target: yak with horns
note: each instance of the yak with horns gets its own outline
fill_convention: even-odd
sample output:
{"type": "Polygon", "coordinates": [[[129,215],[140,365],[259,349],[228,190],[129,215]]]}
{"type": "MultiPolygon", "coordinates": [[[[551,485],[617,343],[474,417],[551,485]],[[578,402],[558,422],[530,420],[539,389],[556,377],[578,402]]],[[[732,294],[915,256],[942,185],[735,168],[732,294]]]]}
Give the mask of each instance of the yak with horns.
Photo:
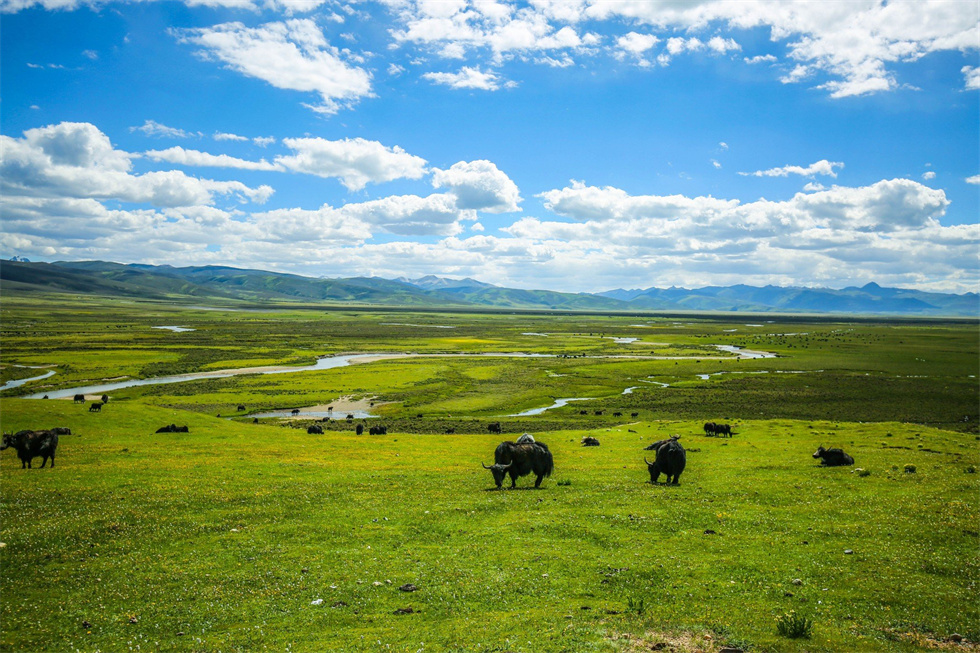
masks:
{"type": "Polygon", "coordinates": [[[670,438],[656,442],[645,448],[657,451],[655,460],[652,464],[644,458],[644,462],[647,464],[651,483],[656,484],[661,473],[667,474],[666,484],[678,485],[680,475],[686,466],[686,452],[682,445],[677,441],[678,435],[670,438]]]}
{"type": "Polygon", "coordinates": [[[499,444],[495,451],[495,464],[489,467],[483,464],[484,469],[488,469],[492,472],[497,488],[501,488],[505,478],[509,473],[511,480],[511,488],[515,488],[517,478],[533,473],[536,475],[535,488],[539,488],[543,478],[550,476],[554,470],[553,456],[548,447],[545,443],[538,441],[531,443],[517,443],[506,441],[499,444]]]}

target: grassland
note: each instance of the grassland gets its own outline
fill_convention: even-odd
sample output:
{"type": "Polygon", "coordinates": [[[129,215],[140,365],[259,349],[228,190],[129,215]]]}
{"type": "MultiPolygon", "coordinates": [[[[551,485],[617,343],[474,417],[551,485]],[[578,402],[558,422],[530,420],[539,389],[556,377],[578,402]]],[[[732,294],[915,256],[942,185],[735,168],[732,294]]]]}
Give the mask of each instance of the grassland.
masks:
{"type": "Polygon", "coordinates": [[[22,470],[12,451],[1,454],[0,649],[14,651],[646,651],[659,644],[679,650],[714,651],[726,644],[754,651],[904,651],[966,647],[944,641],[955,633],[980,642],[978,587],[980,496],[978,433],[978,337],[975,323],[834,321],[728,318],[283,310],[217,311],[117,300],[51,298],[43,302],[12,297],[2,307],[3,381],[26,376],[20,365],[56,365],[57,375],[2,394],[0,414],[4,431],[68,425],[54,470],[22,470]],[[19,399],[16,395],[113,379],[263,365],[309,365],[320,356],[348,352],[408,352],[454,356],[403,358],[316,372],[216,379],[116,390],[100,415],[67,401],[19,399]],[[485,433],[487,421],[501,421],[506,433],[532,432],[554,450],[557,473],[538,490],[496,491],[483,468],[500,437],[485,433]],[[375,397],[389,436],[355,436],[351,422],[331,422],[323,436],[306,435],[307,421],[251,420],[250,413],[323,404],[346,395],[375,397]],[[641,447],[668,434],[681,434],[690,461],[678,487],[650,486],[641,447]],[[818,445],[844,447],[870,475],[819,467],[810,455],[818,445]],[[814,620],[810,639],[790,640],[776,633],[776,618],[792,609],[814,620]],[[591,398],[533,417],[507,417],[562,397],[591,398]],[[742,361],[714,347],[720,344],[774,352],[780,357],[742,361]],[[731,421],[733,439],[705,438],[700,427],[705,420],[731,421]],[[521,352],[555,357],[511,358],[473,356],[489,352],[521,352]],[[189,434],[154,434],[168,423],[188,424],[189,434]],[[162,324],[191,327],[187,334],[151,329],[162,324]],[[600,438],[600,448],[580,447],[584,434],[600,438]]]}

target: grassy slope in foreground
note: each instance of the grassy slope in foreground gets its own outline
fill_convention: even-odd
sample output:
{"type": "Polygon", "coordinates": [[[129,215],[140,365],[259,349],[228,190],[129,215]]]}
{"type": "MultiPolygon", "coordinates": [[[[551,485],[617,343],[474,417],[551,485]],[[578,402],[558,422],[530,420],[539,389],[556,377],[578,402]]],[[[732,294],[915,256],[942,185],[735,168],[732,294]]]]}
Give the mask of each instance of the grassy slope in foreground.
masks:
{"type": "Polygon", "coordinates": [[[977,561],[978,475],[965,472],[979,461],[974,436],[901,424],[747,422],[733,440],[705,439],[692,422],[654,422],[591,432],[603,442],[600,448],[580,448],[581,432],[554,432],[544,437],[555,453],[557,473],[538,491],[488,491],[491,476],[478,465],[489,460],[498,436],[390,435],[386,437],[310,436],[292,429],[248,425],[133,403],[111,404],[97,416],[70,402],[3,400],[4,429],[70,424],[76,434],[63,437],[55,470],[22,470],[10,451],[2,455],[2,648],[6,650],[325,651],[427,650],[590,651],[647,650],[663,633],[694,632],[704,651],[726,641],[773,651],[912,651],[927,636],[942,638],[956,632],[978,641],[977,561]],[[690,461],[678,488],[648,485],[641,446],[669,433],[683,433],[690,461]],[[809,457],[817,445],[845,447],[871,476],[860,477],[849,468],[822,469],[809,457]],[[816,622],[812,640],[792,641],[775,635],[775,617],[793,608],[816,622]],[[152,435],[155,428],[175,420],[190,424],[191,434],[152,435]],[[405,582],[419,587],[413,594],[397,590],[405,582]],[[392,614],[409,606],[416,614],[392,614]]]}

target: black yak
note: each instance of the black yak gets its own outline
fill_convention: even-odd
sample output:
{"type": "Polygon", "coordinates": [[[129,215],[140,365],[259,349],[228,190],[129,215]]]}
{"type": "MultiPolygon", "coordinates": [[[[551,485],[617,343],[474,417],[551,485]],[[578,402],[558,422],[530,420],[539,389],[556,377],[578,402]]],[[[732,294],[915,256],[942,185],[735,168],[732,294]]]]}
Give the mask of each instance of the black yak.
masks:
{"type": "Polygon", "coordinates": [[[821,446],[817,450],[812,457],[822,459],[821,464],[827,466],[848,466],[854,464],[854,459],[849,455],[845,453],[842,449],[836,448],[826,449],[821,446]]]}
{"type": "Polygon", "coordinates": [[[493,433],[499,434],[502,432],[500,422],[496,422],[488,424],[488,432],[493,433]]]}
{"type": "Polygon", "coordinates": [[[31,468],[32,459],[39,456],[43,458],[41,468],[44,468],[50,457],[52,469],[55,464],[55,456],[59,435],[51,430],[42,430],[36,431],[24,430],[12,434],[3,434],[0,450],[10,447],[14,448],[22,462],[22,468],[31,468]]]}
{"type": "Polygon", "coordinates": [[[109,399],[109,397],[106,393],[101,396],[101,400],[103,404],[104,404],[108,403],[109,399]]]}
{"type": "Polygon", "coordinates": [[[364,430],[364,425],[359,423],[356,427],[356,434],[361,436],[364,430]]]}
{"type": "Polygon", "coordinates": [[[550,476],[554,467],[553,456],[545,443],[541,442],[519,444],[505,440],[495,450],[495,464],[489,467],[481,463],[484,468],[491,471],[495,482],[498,489],[502,487],[503,480],[509,474],[511,478],[511,488],[515,488],[517,478],[533,473],[536,475],[535,488],[539,488],[543,478],[550,476]]]}
{"type": "Polygon", "coordinates": [[[246,406],[242,404],[239,404],[237,407],[237,411],[241,412],[246,410],[246,406]]]}
{"type": "Polygon", "coordinates": [[[86,399],[84,394],[75,394],[73,398],[73,402],[76,403],[85,403],[86,399]]]}
{"type": "Polygon", "coordinates": [[[155,433],[189,433],[189,426],[178,426],[174,424],[170,424],[170,425],[159,428],[155,433]]]}
{"type": "Polygon", "coordinates": [[[645,457],[643,461],[647,464],[650,475],[650,482],[656,484],[661,473],[667,474],[666,484],[679,485],[679,477],[686,465],[686,452],[677,440],[677,436],[672,438],[654,443],[654,445],[660,445],[656,449],[656,457],[654,463],[648,462],[645,457]]]}
{"type": "Polygon", "coordinates": [[[373,426],[369,428],[369,435],[387,435],[387,426],[373,426]]]}
{"type": "Polygon", "coordinates": [[[703,428],[705,435],[713,435],[715,432],[715,423],[711,422],[708,422],[704,424],[703,428]]]}
{"type": "Polygon", "coordinates": [[[101,412],[101,407],[102,409],[103,404],[98,402],[94,402],[90,405],[89,410],[91,412],[101,412]]]}
{"type": "Polygon", "coordinates": [[[291,415],[298,415],[300,414],[300,410],[298,409],[292,409],[291,411],[291,415]]]}
{"type": "Polygon", "coordinates": [[[590,436],[585,436],[587,437],[583,437],[581,442],[583,446],[600,446],[599,440],[595,438],[590,436]]]}
{"type": "Polygon", "coordinates": [[[71,435],[71,429],[67,427],[56,427],[51,430],[53,434],[60,435],[71,435]]]}
{"type": "Polygon", "coordinates": [[[322,426],[318,425],[319,424],[315,424],[308,427],[307,432],[309,434],[318,434],[322,435],[324,432],[322,426]]]}

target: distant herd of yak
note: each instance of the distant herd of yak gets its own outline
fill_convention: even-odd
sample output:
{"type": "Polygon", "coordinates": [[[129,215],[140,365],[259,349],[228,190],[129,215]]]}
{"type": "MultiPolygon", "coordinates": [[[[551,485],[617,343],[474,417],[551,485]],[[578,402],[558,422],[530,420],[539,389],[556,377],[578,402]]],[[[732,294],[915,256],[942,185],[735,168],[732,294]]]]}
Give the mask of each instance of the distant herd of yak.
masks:
{"type": "MultiPolygon", "coordinates": [[[[514,442],[502,441],[495,450],[493,466],[481,465],[492,473],[497,488],[501,488],[505,477],[510,476],[512,488],[516,487],[516,479],[533,473],[536,478],[534,487],[539,488],[543,479],[550,476],[554,469],[553,454],[545,443],[536,440],[532,435],[525,433],[514,442]]],[[[59,436],[72,434],[66,426],[51,429],[19,431],[13,434],[3,433],[0,451],[14,447],[24,468],[31,468],[31,461],[37,457],[43,458],[41,468],[45,467],[49,458],[53,469],[59,436]]],[[[661,473],[665,475],[667,484],[677,485],[686,465],[686,450],[678,441],[680,436],[676,435],[647,445],[644,449],[654,452],[654,462],[643,459],[648,468],[651,483],[657,484],[661,473]]],[[[812,457],[821,460],[821,464],[827,466],[842,466],[855,464],[853,458],[838,448],[826,449],[820,446],[812,457]]],[[[709,422],[702,427],[706,436],[712,435],[732,437],[731,425],[709,422]]],[[[189,427],[172,424],[160,428],[155,433],[188,433],[189,427]]],[[[98,413],[109,398],[103,394],[101,402],[93,402],[88,410],[98,413]]],[[[369,435],[386,435],[386,426],[373,426],[369,428],[369,435]]],[[[582,446],[600,446],[598,439],[588,436],[582,439],[582,446]]],[[[498,421],[488,424],[488,432],[500,434],[503,429],[498,421]]],[[[322,426],[312,424],[307,431],[312,434],[323,434],[322,426]]],[[[85,403],[85,395],[74,395],[75,403],[85,403]]],[[[358,423],[356,434],[361,435],[365,427],[358,423]]],[[[244,410],[244,406],[239,406],[238,411],[244,410]]]]}

